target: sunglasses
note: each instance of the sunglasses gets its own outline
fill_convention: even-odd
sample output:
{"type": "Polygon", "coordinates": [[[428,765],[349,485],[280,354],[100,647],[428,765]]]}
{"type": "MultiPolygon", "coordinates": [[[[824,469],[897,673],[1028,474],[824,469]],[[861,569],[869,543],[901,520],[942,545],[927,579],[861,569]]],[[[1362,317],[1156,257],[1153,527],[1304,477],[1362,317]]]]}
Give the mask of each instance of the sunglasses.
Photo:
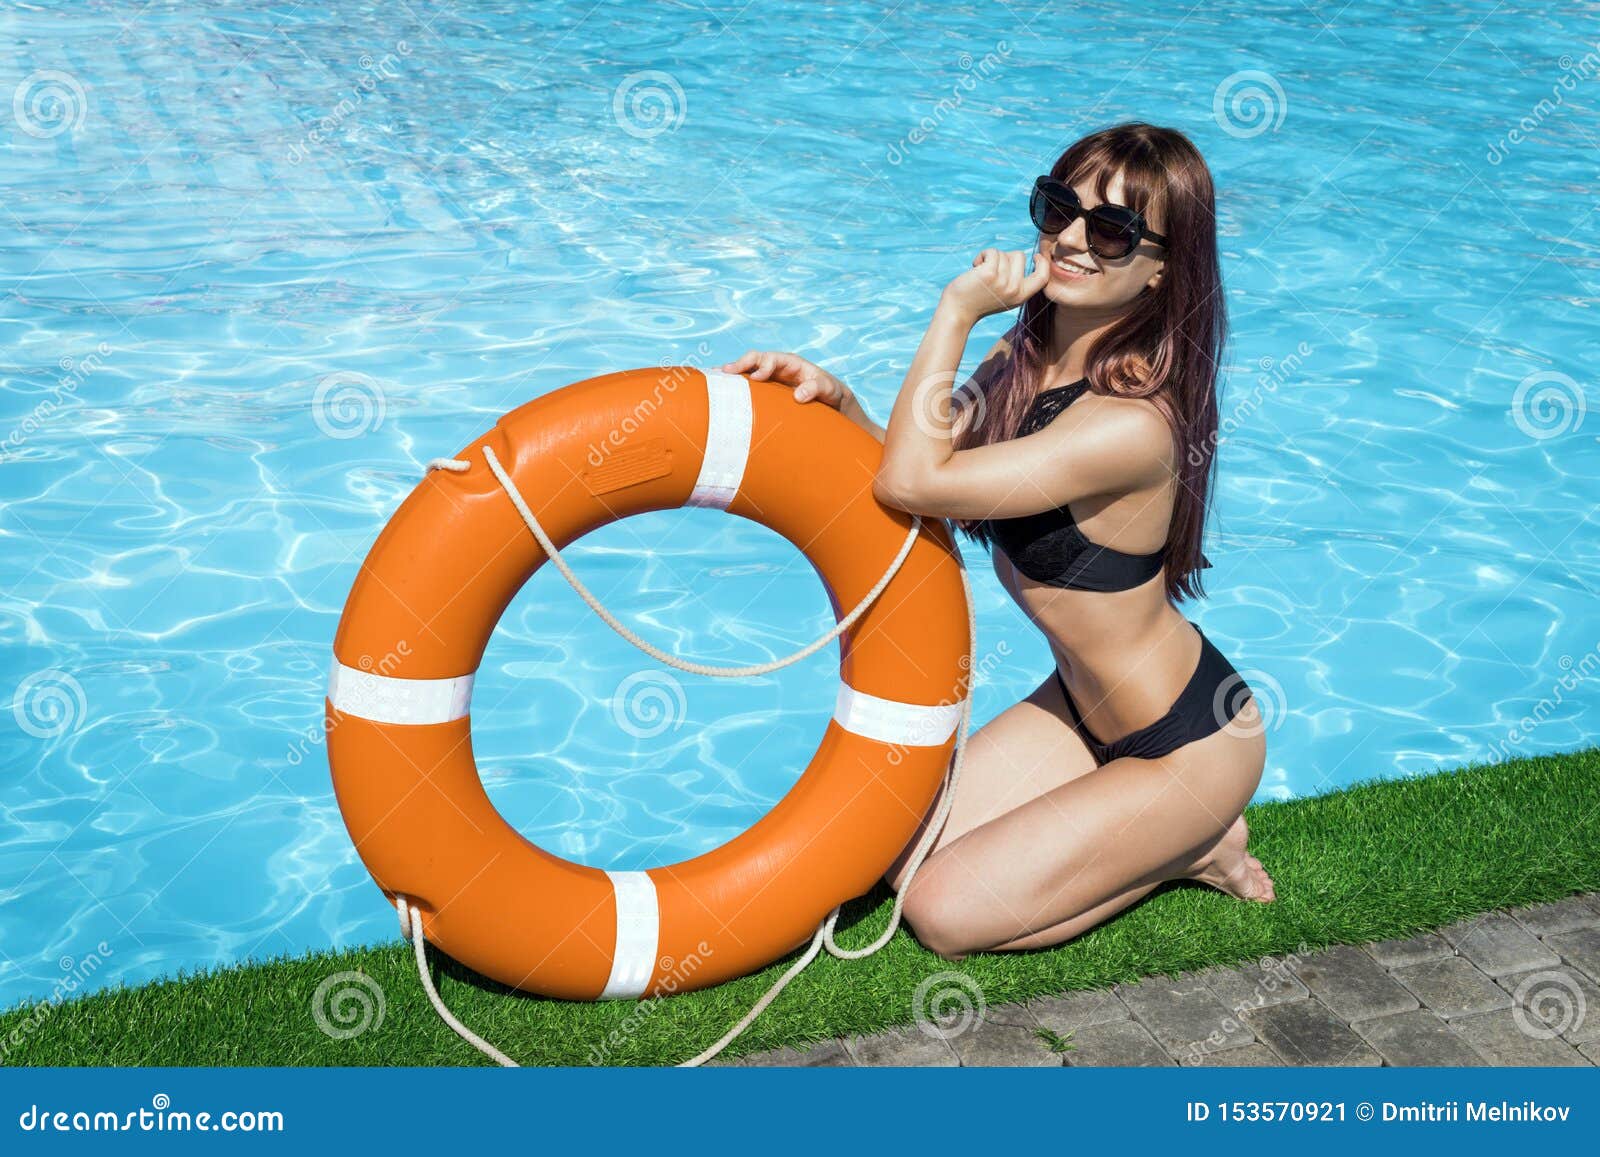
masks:
{"type": "Polygon", "coordinates": [[[1085,210],[1076,192],[1067,184],[1051,176],[1041,176],[1036,179],[1030,201],[1030,215],[1035,226],[1044,234],[1059,234],[1080,216],[1085,217],[1088,248],[1095,256],[1106,259],[1126,257],[1144,238],[1165,246],[1168,239],[1149,228],[1141,214],[1125,206],[1107,203],[1085,210]]]}

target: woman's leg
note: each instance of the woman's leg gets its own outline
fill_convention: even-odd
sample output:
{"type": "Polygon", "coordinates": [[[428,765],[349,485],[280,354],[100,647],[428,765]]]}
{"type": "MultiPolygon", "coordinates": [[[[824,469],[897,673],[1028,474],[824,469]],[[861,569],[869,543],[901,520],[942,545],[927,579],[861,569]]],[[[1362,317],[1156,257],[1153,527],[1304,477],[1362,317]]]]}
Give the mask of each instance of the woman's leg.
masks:
{"type": "MultiPolygon", "coordinates": [[[[1271,885],[1259,865],[1239,876],[1246,832],[1239,818],[1260,780],[1265,748],[1263,736],[1222,730],[1155,760],[1123,758],[1071,779],[942,843],[921,867],[905,899],[904,916],[925,947],[955,959],[972,951],[1042,946],[1071,938],[1137,900],[1164,879],[1192,877],[1215,883],[1218,877],[1238,880],[1234,894],[1269,899],[1271,885]]],[[[1027,751],[1006,752],[1009,762],[1026,765],[1027,751]]]]}
{"type": "MultiPolygon", "coordinates": [[[[1064,700],[1053,671],[1033,692],[970,735],[949,817],[918,873],[920,879],[934,853],[975,828],[1043,794],[1096,769],[1094,759],[1068,719],[1064,700]]],[[[907,864],[946,790],[942,786],[910,841],[883,876],[893,890],[899,891],[907,864]]]]}
{"type": "Polygon", "coordinates": [[[1063,943],[1089,930],[1142,898],[1162,882],[1177,879],[1187,879],[1207,884],[1239,899],[1272,902],[1275,898],[1274,884],[1261,862],[1247,852],[1248,828],[1241,814],[1222,837],[1194,855],[1186,854],[1164,865],[1143,882],[1083,913],[1038,931],[1024,934],[1011,941],[993,946],[987,951],[1004,951],[1047,947],[1063,943]]]}

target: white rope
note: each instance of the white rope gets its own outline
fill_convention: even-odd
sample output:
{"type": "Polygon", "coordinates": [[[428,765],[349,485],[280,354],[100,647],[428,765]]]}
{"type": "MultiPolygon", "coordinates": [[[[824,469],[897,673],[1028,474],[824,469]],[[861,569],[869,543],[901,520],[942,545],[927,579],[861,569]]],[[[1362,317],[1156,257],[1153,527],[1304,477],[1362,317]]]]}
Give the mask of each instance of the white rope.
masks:
{"type": "MultiPolygon", "coordinates": [[[[951,761],[942,782],[942,798],[903,875],[886,930],[872,943],[860,949],[844,949],[832,936],[842,905],[835,906],[819,926],[807,949],[726,1034],[703,1052],[675,1067],[698,1067],[735,1040],[824,947],[840,959],[859,959],[873,954],[889,943],[900,924],[905,896],[914,877],[948,818],[961,770],[970,727],[971,685],[966,688],[951,761]]],[[[527,505],[489,446],[483,448],[489,467],[558,571],[604,622],[631,644],[667,665],[691,673],[728,678],[768,674],[811,655],[848,629],[881,594],[908,556],[920,532],[921,518],[917,514],[902,546],[877,584],[835,628],[802,650],[773,662],[742,667],[714,667],[682,660],[649,644],[613,617],[574,574],[527,505]]],[[[517,1067],[514,1061],[466,1027],[450,1013],[437,993],[427,969],[420,911],[400,895],[396,901],[403,934],[412,941],[419,975],[435,1011],[461,1038],[504,1067],[517,1067]]],[[[978,649],[969,578],[964,566],[959,568],[968,620],[969,673],[978,649]]],[[[437,457],[428,463],[427,470],[444,469],[459,473],[470,469],[470,461],[437,457]]]]}
{"type": "Polygon", "coordinates": [[[788,656],[765,663],[739,667],[711,666],[681,659],[656,647],[637,635],[613,616],[575,575],[531,511],[490,447],[484,446],[484,452],[487,463],[550,560],[585,603],[613,630],[637,648],[665,665],[690,673],[705,676],[738,678],[769,674],[810,656],[834,640],[857,621],[888,585],[914,546],[921,527],[920,516],[913,515],[912,524],[897,554],[877,584],[828,632],[804,648],[788,656]]]}
{"type": "Polygon", "coordinates": [[[427,967],[423,932],[420,911],[409,903],[404,896],[396,896],[403,928],[408,926],[420,979],[427,995],[437,1013],[445,1023],[463,1039],[504,1067],[520,1067],[512,1059],[463,1025],[447,1008],[436,990],[427,967]]]}
{"type": "MultiPolygon", "coordinates": [[[[843,959],[859,959],[874,954],[891,940],[899,926],[905,897],[915,875],[948,818],[966,747],[970,720],[971,690],[968,686],[951,761],[943,778],[942,799],[911,859],[898,889],[887,928],[875,942],[863,948],[854,950],[840,948],[832,933],[843,905],[835,906],[819,927],[808,949],[724,1036],[707,1050],[676,1067],[697,1066],[717,1055],[724,1047],[744,1031],[789,982],[816,957],[820,941],[833,956],[843,959]]],[[[960,570],[967,610],[970,658],[976,656],[976,624],[972,609],[970,585],[966,570],[963,566],[960,570]]]]}
{"type": "MultiPolygon", "coordinates": [[[[904,902],[912,880],[945,824],[952,806],[955,789],[961,773],[970,726],[971,688],[969,677],[950,764],[945,777],[940,803],[910,861],[897,890],[888,926],[876,941],[860,949],[843,949],[834,939],[834,929],[842,906],[836,906],[822,924],[824,946],[833,956],[843,959],[861,959],[873,954],[889,943],[899,926],[904,902]]],[[[977,639],[969,577],[964,567],[959,567],[967,612],[969,641],[969,676],[977,654],[977,639]]]]}

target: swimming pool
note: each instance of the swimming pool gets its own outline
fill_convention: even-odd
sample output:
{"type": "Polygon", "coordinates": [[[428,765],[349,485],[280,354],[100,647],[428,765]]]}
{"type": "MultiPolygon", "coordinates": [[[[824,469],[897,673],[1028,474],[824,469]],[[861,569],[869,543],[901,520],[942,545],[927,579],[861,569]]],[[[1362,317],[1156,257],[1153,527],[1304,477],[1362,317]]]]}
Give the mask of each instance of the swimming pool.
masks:
{"type": "MultiPolygon", "coordinates": [[[[616,5],[533,8],[418,4],[355,11],[240,6],[206,16],[106,3],[0,14],[4,205],[0,255],[10,292],[0,305],[0,649],[13,706],[0,733],[0,1004],[217,963],[393,938],[394,920],[352,850],[331,794],[320,724],[333,630],[361,558],[430,457],[453,453],[524,399],[612,368],[721,361],[753,346],[805,350],[853,384],[882,421],[941,285],[985,244],[1027,245],[1027,184],[1071,138],[1119,119],[1147,119],[1189,132],[1218,175],[1233,332],[1206,602],[1183,605],[1265,699],[1272,726],[1264,798],[1600,741],[1600,564],[1595,517],[1600,474],[1592,367],[1600,362],[1592,182],[1600,18],[1509,13],[1484,2],[1424,16],[1358,2],[1330,18],[1233,2],[1174,17],[1138,7],[817,5],[811,19],[616,5]]],[[[657,670],[594,619],[548,568],[513,603],[487,653],[475,692],[475,748],[494,800],[529,837],[563,855],[609,869],[668,863],[714,847],[754,821],[793,783],[832,712],[834,665],[827,653],[768,678],[728,683],[657,670]]],[[[795,650],[832,622],[810,565],[768,530],[709,511],[679,511],[608,526],[570,551],[577,571],[646,638],[709,663],[756,662],[795,650]]],[[[969,546],[980,620],[979,724],[1031,689],[1049,668],[1046,649],[969,546]]]]}

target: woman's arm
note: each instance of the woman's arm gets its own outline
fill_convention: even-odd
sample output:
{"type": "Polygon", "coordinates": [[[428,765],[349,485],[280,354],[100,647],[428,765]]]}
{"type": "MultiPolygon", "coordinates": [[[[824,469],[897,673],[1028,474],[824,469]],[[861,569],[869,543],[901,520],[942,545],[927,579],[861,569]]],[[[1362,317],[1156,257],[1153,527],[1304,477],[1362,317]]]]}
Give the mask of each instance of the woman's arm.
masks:
{"type": "Polygon", "coordinates": [[[946,290],[911,365],[891,415],[874,493],[883,504],[924,515],[959,518],[1014,517],[1044,511],[1088,495],[1140,488],[1160,479],[1171,441],[1164,419],[1152,407],[1131,399],[1095,398],[1095,405],[1074,407],[1037,434],[955,452],[950,390],[971,329],[981,316],[1017,306],[1048,280],[1048,268],[1025,273],[1026,254],[987,250],[946,290]]]}
{"type": "Polygon", "coordinates": [[[886,435],[886,428],[875,423],[852,392],[848,392],[846,397],[839,407],[840,412],[869,433],[879,442],[883,442],[886,435]]]}
{"type": "MultiPolygon", "coordinates": [[[[942,462],[922,468],[883,465],[875,479],[874,492],[880,502],[913,513],[946,518],[1010,518],[1039,513],[1091,495],[1128,492],[1156,484],[1171,473],[1164,456],[1170,452],[1171,436],[1164,420],[1154,408],[1135,399],[1097,399],[1092,407],[1079,403],[1036,434],[949,454],[942,462]]],[[[895,437],[895,418],[890,418],[890,439],[895,437]]]]}
{"type": "Polygon", "coordinates": [[[954,404],[950,394],[971,330],[982,317],[1016,307],[1044,287],[1050,272],[1042,262],[1032,273],[1026,272],[1027,254],[1020,252],[1005,253],[986,248],[946,287],[911,364],[892,411],[875,488],[879,501],[908,509],[930,479],[954,456],[954,404]]]}

